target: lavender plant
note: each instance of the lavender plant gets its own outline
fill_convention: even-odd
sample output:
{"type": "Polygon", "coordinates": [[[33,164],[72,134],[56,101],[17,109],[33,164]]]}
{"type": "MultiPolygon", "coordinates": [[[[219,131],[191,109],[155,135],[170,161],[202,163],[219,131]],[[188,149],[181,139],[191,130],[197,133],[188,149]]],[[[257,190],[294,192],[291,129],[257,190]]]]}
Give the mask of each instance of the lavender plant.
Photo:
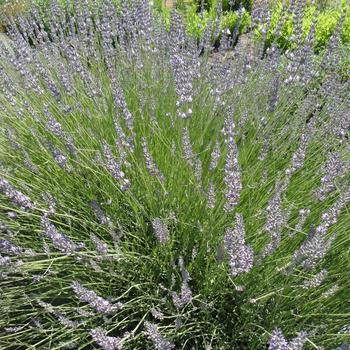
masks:
{"type": "MultiPolygon", "coordinates": [[[[312,34],[304,41],[296,34],[297,53],[283,53],[275,46],[267,49],[265,43],[255,41],[252,32],[245,38],[225,41],[216,53],[210,44],[219,40],[220,33],[214,25],[199,42],[187,35],[181,14],[172,12],[170,28],[145,0],[120,2],[80,0],[65,4],[51,0],[44,18],[35,6],[26,15],[8,19],[8,44],[0,43],[0,311],[0,349],[279,349],[288,350],[341,348],[349,341],[349,257],[350,197],[349,96],[350,86],[338,64],[344,60],[340,37],[341,19],[324,55],[315,56],[311,49],[312,34]]],[[[266,34],[271,17],[264,18],[264,4],[253,9],[253,30],[261,20],[266,34]]],[[[286,10],[296,22],[295,28],[301,32],[301,5],[292,0],[286,10]]]]}

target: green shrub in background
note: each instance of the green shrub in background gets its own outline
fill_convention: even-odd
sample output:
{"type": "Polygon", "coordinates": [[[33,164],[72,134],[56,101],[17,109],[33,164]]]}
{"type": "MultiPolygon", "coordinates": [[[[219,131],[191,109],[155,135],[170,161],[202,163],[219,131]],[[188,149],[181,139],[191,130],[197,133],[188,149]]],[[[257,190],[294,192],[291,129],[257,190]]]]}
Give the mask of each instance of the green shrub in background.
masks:
{"type": "MultiPolygon", "coordinates": [[[[325,7],[324,2],[317,6],[306,3],[302,24],[303,33],[301,38],[305,39],[311,27],[314,17],[316,11],[320,11],[316,24],[314,48],[316,52],[320,51],[325,46],[336,27],[343,13],[346,14],[341,32],[341,38],[344,44],[350,43],[350,6],[344,1],[336,5],[325,7]]],[[[221,30],[228,29],[232,32],[238,22],[240,34],[248,30],[251,19],[250,12],[243,10],[239,16],[240,11],[227,11],[224,5],[222,13],[218,13],[217,8],[217,0],[211,0],[211,6],[202,13],[198,11],[200,5],[194,4],[188,7],[185,15],[188,31],[195,36],[200,36],[204,29],[209,18],[216,21],[220,15],[220,26],[221,30]]],[[[268,30],[266,45],[269,46],[275,41],[279,48],[285,50],[295,48],[295,31],[293,19],[290,15],[282,13],[283,6],[282,2],[278,2],[272,7],[271,24],[262,24],[255,29],[255,35],[258,40],[262,38],[262,28],[268,30]]]]}
{"type": "MultiPolygon", "coordinates": [[[[195,3],[187,7],[184,13],[188,33],[193,35],[198,38],[200,38],[209,21],[213,24],[213,31],[220,29],[222,31],[229,29],[231,33],[238,24],[238,30],[240,34],[244,32],[248,29],[250,22],[250,14],[243,7],[241,11],[226,11],[224,6],[221,13],[216,6],[212,6],[208,8],[205,8],[203,12],[200,12],[200,5],[195,3]]],[[[167,12],[170,13],[169,9],[167,12]]]]}
{"type": "MultiPolygon", "coordinates": [[[[247,10],[250,11],[252,7],[253,3],[253,0],[222,0],[222,6],[224,11],[228,11],[237,10],[242,6],[243,7],[247,10]]],[[[218,0],[204,0],[203,2],[205,9],[210,10],[208,9],[214,8],[217,4],[218,0]]],[[[195,0],[194,2],[196,5],[200,7],[202,3],[202,0],[195,0]]]]}
{"type": "MultiPolygon", "coordinates": [[[[328,8],[320,12],[317,19],[315,31],[315,39],[314,48],[316,52],[324,48],[342,16],[344,12],[345,18],[342,27],[341,34],[341,38],[344,44],[349,43],[350,41],[350,6],[343,2],[343,4],[335,8],[328,8]]],[[[291,49],[295,48],[295,31],[293,19],[289,16],[281,20],[282,15],[282,4],[280,3],[273,8],[271,23],[267,37],[267,45],[271,45],[273,42],[277,42],[278,46],[283,49],[291,49]],[[276,27],[280,26],[280,32],[276,31],[276,27]]],[[[309,32],[314,20],[316,14],[317,8],[315,5],[309,5],[305,7],[304,15],[302,21],[302,39],[304,40],[309,32]]],[[[256,36],[261,37],[259,30],[256,30],[256,36]]]]}

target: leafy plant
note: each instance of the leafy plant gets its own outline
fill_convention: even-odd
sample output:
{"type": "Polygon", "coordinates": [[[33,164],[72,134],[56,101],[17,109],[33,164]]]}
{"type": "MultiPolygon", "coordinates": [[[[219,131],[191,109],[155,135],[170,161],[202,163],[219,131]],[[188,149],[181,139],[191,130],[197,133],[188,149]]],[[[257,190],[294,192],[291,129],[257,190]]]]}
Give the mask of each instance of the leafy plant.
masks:
{"type": "Polygon", "coordinates": [[[115,4],[108,0],[91,6],[78,0],[66,7],[53,1],[48,4],[44,18],[35,9],[9,24],[9,48],[0,43],[0,246],[0,347],[6,349],[210,349],[267,349],[271,350],[332,349],[349,341],[349,238],[350,216],[349,82],[346,78],[347,64],[339,25],[323,51],[315,55],[311,36],[303,37],[301,22],[296,22],[296,48],[283,52],[273,45],[267,48],[266,18],[253,11],[250,26],[261,35],[261,41],[255,40],[252,32],[237,42],[222,42],[217,54],[212,52],[212,40],[220,40],[220,19],[209,20],[198,40],[187,32],[183,16],[177,11],[169,13],[169,24],[143,0],[115,4]]]}

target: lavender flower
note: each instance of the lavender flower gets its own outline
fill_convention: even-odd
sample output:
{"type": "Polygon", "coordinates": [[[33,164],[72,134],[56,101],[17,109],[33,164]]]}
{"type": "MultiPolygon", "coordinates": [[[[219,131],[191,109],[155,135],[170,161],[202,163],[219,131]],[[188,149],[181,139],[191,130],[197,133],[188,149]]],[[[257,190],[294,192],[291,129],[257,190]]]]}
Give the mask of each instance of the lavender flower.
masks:
{"type": "Polygon", "coordinates": [[[154,324],[149,322],[145,322],[145,329],[146,327],[145,333],[149,340],[150,339],[157,350],[170,350],[175,348],[175,344],[169,341],[162,336],[159,332],[158,327],[154,324]]]}
{"type": "Polygon", "coordinates": [[[82,323],[78,321],[73,321],[69,319],[60,312],[56,311],[54,306],[39,299],[37,302],[42,307],[48,312],[54,315],[58,320],[64,327],[72,328],[76,328],[82,323]]]}
{"type": "Polygon", "coordinates": [[[275,329],[272,333],[272,334],[269,345],[269,350],[301,350],[303,349],[306,342],[307,333],[305,332],[300,332],[297,337],[293,339],[288,343],[280,329],[275,329]]]}
{"type": "Polygon", "coordinates": [[[133,145],[127,138],[127,137],[124,132],[117,119],[116,120],[115,118],[114,123],[116,134],[116,146],[119,152],[121,165],[122,164],[124,164],[128,166],[130,165],[127,160],[128,151],[133,153],[134,149],[133,145]]]}
{"type": "Polygon", "coordinates": [[[184,280],[182,283],[181,288],[181,293],[179,294],[175,292],[171,292],[172,299],[175,307],[178,309],[182,309],[185,305],[192,301],[192,292],[188,285],[187,281],[184,280]]]}
{"type": "Polygon", "coordinates": [[[73,290],[78,297],[80,301],[87,303],[99,313],[107,314],[114,313],[122,308],[123,304],[120,302],[113,304],[99,296],[95,292],[88,289],[84,287],[78,282],[74,281],[71,286],[73,290]]]}
{"type": "Polygon", "coordinates": [[[317,287],[321,285],[328,274],[328,271],[325,269],[323,269],[313,277],[311,279],[307,280],[304,281],[302,287],[305,289],[313,288],[317,287]]]}
{"type": "Polygon", "coordinates": [[[184,282],[188,282],[191,279],[189,274],[185,267],[184,260],[182,256],[180,256],[179,259],[178,266],[179,264],[181,274],[182,276],[182,278],[184,282]]]}
{"type": "Polygon", "coordinates": [[[310,134],[303,134],[301,135],[299,145],[292,157],[291,165],[291,169],[287,169],[287,174],[291,176],[293,173],[302,168],[303,165],[305,160],[306,154],[306,150],[311,139],[312,135],[311,131],[310,134]]]}
{"type": "Polygon", "coordinates": [[[223,209],[227,212],[232,212],[239,202],[240,198],[240,193],[242,188],[241,179],[241,171],[238,160],[238,149],[235,141],[234,134],[234,128],[235,126],[232,119],[227,118],[225,122],[225,140],[227,147],[227,151],[225,167],[225,175],[224,180],[226,187],[225,195],[226,199],[226,202],[223,209]]]}
{"type": "Polygon", "coordinates": [[[309,233],[306,239],[298,250],[295,251],[293,255],[293,263],[301,266],[307,269],[314,269],[319,261],[325,257],[333,242],[337,234],[333,234],[330,238],[325,237],[330,226],[334,225],[337,221],[337,219],[342,210],[350,199],[350,187],[344,190],[331,208],[323,213],[321,223],[313,230],[309,233]]]}
{"type": "Polygon", "coordinates": [[[52,215],[56,213],[56,202],[52,195],[49,193],[44,193],[42,196],[43,200],[45,201],[49,208],[48,213],[48,215],[52,215]]]}
{"type": "Polygon", "coordinates": [[[154,307],[152,307],[151,310],[150,309],[152,315],[155,319],[162,320],[164,319],[164,314],[156,308],[154,307]]]}
{"type": "MultiPolygon", "coordinates": [[[[170,61],[174,75],[176,92],[178,97],[177,106],[180,107],[187,104],[192,104],[194,94],[193,83],[194,79],[198,77],[199,62],[196,53],[197,49],[194,43],[189,42],[185,46],[185,28],[181,16],[174,11],[171,18],[172,26],[172,38],[170,50],[170,61]]],[[[187,118],[191,116],[190,107],[187,112],[180,113],[181,118],[187,118]]]]}
{"type": "Polygon", "coordinates": [[[253,265],[253,251],[251,247],[245,244],[245,233],[243,219],[243,215],[236,213],[236,225],[235,229],[227,228],[226,233],[224,239],[224,245],[228,255],[229,260],[229,264],[231,268],[231,274],[234,276],[249,272],[253,265]]]}
{"type": "Polygon", "coordinates": [[[340,154],[337,152],[333,152],[335,153],[330,153],[328,158],[322,169],[325,175],[321,179],[321,185],[315,192],[317,198],[322,201],[326,200],[326,195],[331,191],[335,190],[335,180],[345,174],[350,170],[349,166],[342,162],[340,158],[340,154]]]}
{"type": "Polygon", "coordinates": [[[186,126],[186,128],[183,128],[183,136],[182,140],[183,152],[183,156],[189,165],[193,166],[195,156],[194,155],[192,148],[189,132],[189,130],[186,126]]]}
{"type": "Polygon", "coordinates": [[[5,239],[0,239],[0,252],[5,254],[19,256],[17,255],[21,255],[24,251],[24,249],[20,247],[17,246],[11,242],[5,239]]]}
{"type": "Polygon", "coordinates": [[[98,238],[95,234],[91,233],[90,236],[90,238],[92,242],[95,246],[98,253],[103,254],[107,254],[108,252],[108,245],[98,238]]]}
{"type": "Polygon", "coordinates": [[[310,270],[314,269],[319,261],[325,257],[333,242],[335,238],[335,234],[328,239],[328,241],[324,235],[318,235],[313,231],[309,233],[309,234],[299,249],[294,252],[293,257],[293,263],[297,265],[301,265],[304,269],[310,270]]]}
{"type": "Polygon", "coordinates": [[[78,321],[73,321],[69,319],[62,314],[58,312],[54,314],[55,315],[59,322],[65,327],[72,329],[76,328],[82,323],[78,321]]]}
{"type": "Polygon", "coordinates": [[[169,231],[166,224],[164,223],[162,219],[158,218],[156,218],[152,220],[152,226],[157,239],[161,244],[163,244],[169,241],[170,237],[169,231]]]}
{"type": "Polygon", "coordinates": [[[194,174],[196,178],[197,182],[198,185],[201,186],[202,178],[202,163],[200,159],[198,158],[196,158],[195,163],[195,169],[194,174]]]}
{"type": "Polygon", "coordinates": [[[8,181],[2,178],[0,178],[0,192],[13,202],[13,204],[19,207],[20,209],[25,210],[31,210],[35,209],[35,206],[31,199],[15,189],[8,181]]]}
{"type": "Polygon", "coordinates": [[[4,330],[9,333],[14,333],[18,332],[24,328],[24,326],[12,326],[8,327],[5,327],[4,330]]]}
{"type": "Polygon", "coordinates": [[[142,144],[144,156],[146,162],[146,166],[151,177],[152,176],[156,176],[162,182],[164,182],[164,177],[157,166],[155,162],[148,149],[147,142],[146,144],[146,140],[143,136],[142,138],[142,144]]]}
{"type": "Polygon", "coordinates": [[[280,86],[280,76],[278,75],[273,79],[272,84],[272,89],[271,94],[269,98],[269,102],[267,110],[269,113],[273,113],[275,111],[277,104],[279,96],[278,97],[280,86]]]}
{"type": "Polygon", "coordinates": [[[321,223],[317,226],[316,231],[317,234],[325,234],[327,230],[330,226],[335,224],[337,221],[337,219],[343,209],[350,200],[350,185],[349,187],[343,190],[338,198],[330,209],[326,211],[322,214],[322,219],[321,223]]]}
{"type": "Polygon", "coordinates": [[[178,329],[182,327],[183,325],[183,321],[181,316],[177,316],[175,321],[175,325],[176,329],[178,329]]]}
{"type": "Polygon", "coordinates": [[[84,247],[84,243],[77,244],[65,235],[57,231],[56,227],[52,224],[51,223],[46,215],[44,215],[41,219],[41,224],[46,235],[52,242],[55,248],[56,248],[62,252],[67,255],[70,255],[74,253],[83,247],[84,247]]]}
{"type": "Polygon", "coordinates": [[[103,349],[106,350],[122,350],[123,348],[122,343],[122,339],[118,337],[115,337],[107,336],[107,332],[103,329],[100,327],[98,327],[93,329],[89,332],[94,341],[103,349]]]}
{"type": "Polygon", "coordinates": [[[272,254],[278,247],[280,243],[281,239],[281,231],[283,227],[287,221],[290,213],[282,208],[282,196],[289,182],[289,178],[288,176],[284,182],[278,180],[276,186],[275,194],[273,196],[269,201],[268,205],[266,209],[267,214],[267,218],[266,222],[264,226],[264,230],[269,234],[270,241],[263,250],[260,255],[260,260],[272,254]]]}
{"type": "Polygon", "coordinates": [[[337,293],[340,289],[340,286],[337,284],[336,284],[330,288],[323,293],[322,293],[321,297],[326,298],[328,298],[332,296],[337,293]]]}
{"type": "Polygon", "coordinates": [[[30,158],[29,154],[24,150],[23,151],[24,160],[23,162],[26,168],[33,172],[33,173],[37,175],[39,174],[39,170],[37,166],[34,164],[30,158]]]}
{"type": "MultiPolygon", "coordinates": [[[[179,265],[182,277],[183,282],[182,280],[181,290],[180,294],[179,294],[175,292],[170,292],[174,305],[177,309],[181,309],[187,304],[192,301],[192,292],[189,286],[188,287],[188,283],[191,279],[189,274],[185,267],[183,258],[181,255],[179,258],[179,265]]],[[[172,284],[172,285],[172,287],[175,283],[175,278],[172,284]]]]}
{"type": "Polygon", "coordinates": [[[48,115],[47,128],[57,137],[61,139],[65,139],[65,134],[63,131],[61,124],[49,113],[48,109],[46,109],[46,114],[48,115]]]}
{"type": "Polygon", "coordinates": [[[215,190],[214,186],[212,182],[210,182],[209,187],[208,193],[207,206],[210,209],[214,209],[215,207],[216,197],[215,190]]]}
{"type": "Polygon", "coordinates": [[[266,134],[264,136],[263,144],[259,155],[258,158],[261,161],[265,160],[267,156],[270,146],[270,135],[266,134]]]}
{"type": "Polygon", "coordinates": [[[111,78],[111,85],[113,92],[114,98],[114,102],[117,109],[121,111],[123,117],[130,132],[133,132],[133,123],[134,125],[133,117],[131,113],[128,108],[125,98],[124,93],[118,81],[113,72],[109,68],[109,74],[111,78]]]}
{"type": "Polygon", "coordinates": [[[94,259],[89,259],[88,263],[89,263],[90,266],[93,270],[94,271],[100,274],[101,273],[103,273],[103,271],[98,262],[94,259]]]}
{"type": "Polygon", "coordinates": [[[126,190],[130,187],[130,183],[128,179],[126,177],[125,179],[125,174],[122,170],[119,163],[116,160],[113,155],[109,145],[104,140],[103,145],[103,151],[105,159],[105,165],[107,169],[111,174],[113,178],[120,182],[120,187],[122,191],[126,190]]]}
{"type": "Polygon", "coordinates": [[[301,350],[303,349],[305,344],[306,344],[307,338],[307,333],[302,331],[298,333],[297,337],[293,338],[289,343],[289,350],[301,350]]]}
{"type": "Polygon", "coordinates": [[[215,146],[211,154],[211,159],[209,167],[209,170],[213,171],[214,170],[217,168],[221,154],[220,145],[219,141],[216,141],[215,146]]]}
{"type": "Polygon", "coordinates": [[[51,153],[55,161],[62,169],[67,169],[65,170],[70,171],[70,169],[68,165],[67,166],[68,161],[68,157],[60,150],[52,144],[52,142],[46,140],[45,145],[46,143],[46,146],[51,153]]]}
{"type": "Polygon", "coordinates": [[[302,229],[311,211],[309,210],[311,209],[304,209],[304,208],[299,210],[299,220],[295,227],[295,230],[300,231],[302,231],[302,229]]]}
{"type": "Polygon", "coordinates": [[[109,222],[109,218],[105,216],[104,212],[102,210],[95,199],[91,203],[91,207],[94,212],[100,223],[100,224],[104,225],[108,223],[109,222]]]}
{"type": "Polygon", "coordinates": [[[281,330],[277,329],[273,331],[272,334],[269,344],[269,350],[289,350],[288,347],[288,343],[283,334],[281,330]]]}
{"type": "Polygon", "coordinates": [[[8,266],[11,265],[11,261],[10,257],[6,256],[1,256],[0,254],[0,267],[8,266]]]}

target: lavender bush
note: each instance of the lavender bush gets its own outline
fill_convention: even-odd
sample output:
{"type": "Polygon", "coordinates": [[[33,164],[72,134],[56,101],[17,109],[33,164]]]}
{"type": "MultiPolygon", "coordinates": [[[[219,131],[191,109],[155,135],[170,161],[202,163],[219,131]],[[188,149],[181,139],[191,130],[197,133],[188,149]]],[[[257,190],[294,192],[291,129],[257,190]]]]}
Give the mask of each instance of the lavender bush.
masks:
{"type": "MultiPolygon", "coordinates": [[[[219,52],[213,53],[211,47],[220,34],[213,23],[199,41],[187,35],[181,15],[173,10],[169,31],[160,15],[153,12],[146,0],[123,2],[118,7],[110,1],[78,1],[64,6],[51,0],[44,20],[35,7],[25,17],[9,18],[9,43],[0,46],[0,349],[262,349],[287,350],[344,348],[350,340],[349,230],[350,224],[349,67],[344,64],[344,48],[340,45],[341,19],[324,53],[315,57],[312,48],[315,32],[312,27],[306,39],[296,36],[296,50],[282,54],[275,45],[270,48],[253,40],[255,30],[265,33],[271,18],[264,16],[264,7],[253,8],[250,35],[239,39],[237,44],[223,35],[219,52]]],[[[302,9],[302,2],[291,2],[288,12],[298,14],[302,9]]]]}

